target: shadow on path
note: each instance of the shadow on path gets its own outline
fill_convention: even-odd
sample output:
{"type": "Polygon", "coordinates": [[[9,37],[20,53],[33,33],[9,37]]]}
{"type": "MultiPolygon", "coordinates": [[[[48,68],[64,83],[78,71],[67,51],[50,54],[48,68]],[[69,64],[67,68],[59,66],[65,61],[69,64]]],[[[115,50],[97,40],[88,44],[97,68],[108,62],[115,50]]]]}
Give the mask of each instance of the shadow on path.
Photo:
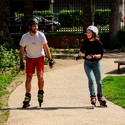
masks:
{"type": "Polygon", "coordinates": [[[116,69],[106,73],[104,74],[111,74],[120,75],[125,73],[125,67],[121,67],[123,68],[120,68],[120,73],[118,73],[118,69],[116,69]]]}
{"type": "MultiPolygon", "coordinates": [[[[46,107],[42,108],[41,106],[41,108],[37,106],[33,106],[35,107],[29,107],[24,109],[20,107],[10,108],[1,108],[1,110],[53,110],[66,109],[93,109],[93,107],[91,106],[77,107],[46,107]]],[[[101,106],[97,106],[95,107],[99,107],[101,106]]]]}

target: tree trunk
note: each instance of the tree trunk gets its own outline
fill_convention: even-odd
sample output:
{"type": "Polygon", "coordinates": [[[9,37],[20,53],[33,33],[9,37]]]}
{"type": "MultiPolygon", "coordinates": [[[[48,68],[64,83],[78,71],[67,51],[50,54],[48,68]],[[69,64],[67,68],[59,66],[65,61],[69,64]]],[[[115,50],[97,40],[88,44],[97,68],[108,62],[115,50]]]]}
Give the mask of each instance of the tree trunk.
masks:
{"type": "Polygon", "coordinates": [[[112,47],[111,43],[112,45],[112,41],[114,37],[117,33],[120,28],[120,21],[121,23],[120,18],[120,10],[121,0],[113,0],[115,1],[111,1],[111,5],[112,3],[111,7],[111,11],[110,15],[111,13],[110,18],[109,33],[110,37],[109,35],[109,47],[111,48],[112,47]]]}
{"type": "Polygon", "coordinates": [[[32,17],[33,17],[33,0],[24,0],[24,29],[23,29],[26,33],[28,30],[26,24],[27,26],[27,20],[32,17]]]}
{"type": "Polygon", "coordinates": [[[10,37],[9,29],[8,28],[10,17],[10,10],[9,6],[10,8],[9,1],[10,0],[1,0],[0,3],[0,34],[1,36],[10,37]]]}

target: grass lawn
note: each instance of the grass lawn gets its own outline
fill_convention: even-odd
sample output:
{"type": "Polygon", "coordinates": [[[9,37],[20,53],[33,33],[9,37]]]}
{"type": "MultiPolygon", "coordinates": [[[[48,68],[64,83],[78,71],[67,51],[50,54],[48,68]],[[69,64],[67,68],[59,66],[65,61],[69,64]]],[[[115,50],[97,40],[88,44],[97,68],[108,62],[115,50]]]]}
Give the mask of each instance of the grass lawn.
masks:
{"type": "Polygon", "coordinates": [[[109,100],[118,105],[124,108],[125,108],[125,76],[108,76],[104,78],[103,81],[103,86],[104,96],[105,96],[107,100],[109,100]]]}
{"type": "Polygon", "coordinates": [[[10,113],[8,107],[8,100],[11,93],[12,92],[14,91],[16,87],[22,83],[25,77],[23,74],[24,73],[20,73],[15,75],[14,76],[9,73],[5,74],[0,74],[0,125],[6,121],[7,121],[9,114],[10,113]]]}

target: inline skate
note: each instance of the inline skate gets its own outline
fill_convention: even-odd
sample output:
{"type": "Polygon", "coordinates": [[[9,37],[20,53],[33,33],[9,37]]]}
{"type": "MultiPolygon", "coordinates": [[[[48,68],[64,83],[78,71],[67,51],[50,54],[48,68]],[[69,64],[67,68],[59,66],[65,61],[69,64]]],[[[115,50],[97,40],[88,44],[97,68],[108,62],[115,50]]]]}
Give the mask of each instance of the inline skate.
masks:
{"type": "Polygon", "coordinates": [[[94,94],[90,96],[91,100],[92,107],[93,109],[96,105],[96,96],[94,94]]]}
{"type": "Polygon", "coordinates": [[[26,108],[30,106],[29,101],[30,103],[31,98],[31,94],[30,93],[26,93],[25,96],[23,103],[23,107],[21,108],[26,108]]]}
{"type": "Polygon", "coordinates": [[[41,103],[43,102],[43,97],[44,91],[43,90],[39,90],[38,92],[38,96],[36,97],[38,97],[39,107],[41,107],[41,103]]]}
{"type": "Polygon", "coordinates": [[[97,94],[97,97],[101,107],[107,107],[105,98],[103,97],[101,96],[103,95],[97,94]]]}

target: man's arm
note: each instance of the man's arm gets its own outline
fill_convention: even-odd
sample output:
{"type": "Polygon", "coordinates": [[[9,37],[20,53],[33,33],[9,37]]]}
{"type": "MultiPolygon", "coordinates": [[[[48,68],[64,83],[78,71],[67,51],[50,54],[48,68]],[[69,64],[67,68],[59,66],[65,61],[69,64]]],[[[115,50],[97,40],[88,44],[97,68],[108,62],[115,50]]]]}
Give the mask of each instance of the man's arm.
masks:
{"type": "Polygon", "coordinates": [[[48,58],[51,59],[52,57],[50,51],[50,50],[47,43],[43,45],[43,46],[48,58]]]}
{"type": "Polygon", "coordinates": [[[24,71],[24,61],[23,63],[24,55],[24,48],[26,47],[20,46],[20,71],[24,71]]]}
{"type": "Polygon", "coordinates": [[[23,59],[24,53],[24,48],[26,47],[20,46],[20,63],[23,62],[23,61],[24,57],[23,59]]]}
{"type": "Polygon", "coordinates": [[[50,50],[47,43],[43,45],[43,46],[48,58],[50,68],[53,68],[54,63],[51,55],[50,50]]]}

